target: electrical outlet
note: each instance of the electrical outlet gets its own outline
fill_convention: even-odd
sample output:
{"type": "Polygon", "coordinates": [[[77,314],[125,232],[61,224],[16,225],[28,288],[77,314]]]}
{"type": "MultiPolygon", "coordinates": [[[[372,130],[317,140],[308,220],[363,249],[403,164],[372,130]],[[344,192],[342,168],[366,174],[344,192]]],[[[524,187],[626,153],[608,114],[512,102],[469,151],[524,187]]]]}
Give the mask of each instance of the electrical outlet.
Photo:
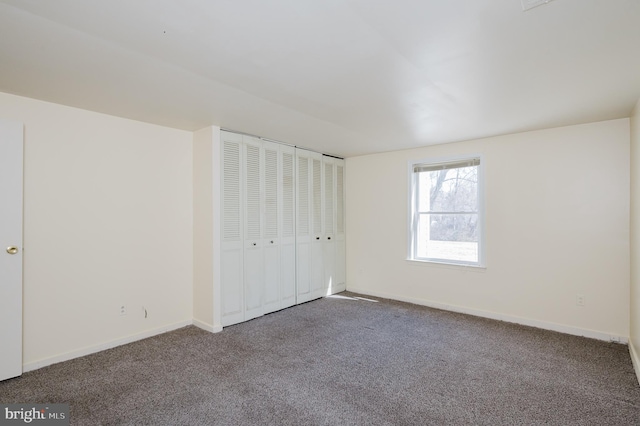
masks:
{"type": "Polygon", "coordinates": [[[576,305],[580,307],[584,307],[585,305],[585,299],[584,295],[579,294],[577,295],[576,296],[576,305]]]}
{"type": "Polygon", "coordinates": [[[126,315],[126,307],[125,305],[121,305],[119,309],[119,313],[121,317],[122,316],[126,315]]]}

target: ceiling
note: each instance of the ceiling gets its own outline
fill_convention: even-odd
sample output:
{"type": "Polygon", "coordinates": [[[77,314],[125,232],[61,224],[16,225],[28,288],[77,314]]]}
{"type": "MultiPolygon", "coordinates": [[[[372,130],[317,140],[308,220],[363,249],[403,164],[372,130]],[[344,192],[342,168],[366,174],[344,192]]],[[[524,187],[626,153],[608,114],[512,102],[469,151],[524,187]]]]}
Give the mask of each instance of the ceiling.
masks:
{"type": "Polygon", "coordinates": [[[55,0],[0,0],[0,91],[186,130],[196,130],[213,124],[341,156],[351,156],[629,116],[640,95],[640,0],[556,0],[524,12],[520,0],[55,0]]]}

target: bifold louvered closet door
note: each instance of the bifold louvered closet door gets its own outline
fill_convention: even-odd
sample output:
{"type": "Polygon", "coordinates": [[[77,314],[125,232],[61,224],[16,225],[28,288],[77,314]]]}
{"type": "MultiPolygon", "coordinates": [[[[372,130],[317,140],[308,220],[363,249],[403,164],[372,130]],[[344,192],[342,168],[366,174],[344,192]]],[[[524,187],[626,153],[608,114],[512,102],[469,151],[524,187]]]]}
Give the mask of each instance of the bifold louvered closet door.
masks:
{"type": "Polygon", "coordinates": [[[323,204],[322,195],[322,165],[323,155],[303,149],[296,149],[297,167],[297,231],[296,235],[297,261],[297,303],[302,303],[323,296],[323,284],[324,276],[322,247],[323,239],[322,208],[323,204]]]}
{"type": "Polygon", "coordinates": [[[344,160],[297,148],[296,152],[297,158],[297,231],[296,235],[297,251],[297,288],[298,294],[297,303],[302,303],[313,299],[346,290],[344,206],[344,160]]]}
{"type": "Polygon", "coordinates": [[[334,274],[332,278],[332,292],[338,292],[346,290],[346,254],[345,231],[345,186],[344,160],[340,159],[333,159],[334,165],[335,181],[335,220],[334,224],[335,246],[335,255],[334,274]]]}
{"type": "Polygon", "coordinates": [[[344,278],[340,287],[336,278],[344,261],[337,258],[340,254],[344,257],[344,212],[335,212],[336,207],[344,209],[344,200],[336,199],[343,193],[343,176],[336,173],[336,164],[343,164],[342,160],[325,157],[317,153],[230,132],[221,131],[222,154],[221,241],[221,318],[223,327],[345,289],[344,278]],[[342,249],[339,248],[340,225],[342,228],[342,249]]]}
{"type": "Polygon", "coordinates": [[[244,168],[242,135],[225,132],[221,132],[221,180],[222,184],[221,193],[221,241],[220,245],[221,281],[221,299],[220,304],[222,325],[228,325],[244,321],[245,306],[244,295],[244,222],[244,168]]]}

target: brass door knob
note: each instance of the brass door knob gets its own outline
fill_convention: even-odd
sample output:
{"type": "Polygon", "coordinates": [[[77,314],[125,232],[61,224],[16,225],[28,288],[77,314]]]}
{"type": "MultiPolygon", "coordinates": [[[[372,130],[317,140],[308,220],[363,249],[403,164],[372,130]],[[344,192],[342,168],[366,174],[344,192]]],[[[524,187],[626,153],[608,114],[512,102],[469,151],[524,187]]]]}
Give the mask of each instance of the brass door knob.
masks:
{"type": "Polygon", "coordinates": [[[6,248],[7,253],[8,253],[12,255],[17,253],[18,251],[18,247],[14,246],[10,246],[6,248]]]}

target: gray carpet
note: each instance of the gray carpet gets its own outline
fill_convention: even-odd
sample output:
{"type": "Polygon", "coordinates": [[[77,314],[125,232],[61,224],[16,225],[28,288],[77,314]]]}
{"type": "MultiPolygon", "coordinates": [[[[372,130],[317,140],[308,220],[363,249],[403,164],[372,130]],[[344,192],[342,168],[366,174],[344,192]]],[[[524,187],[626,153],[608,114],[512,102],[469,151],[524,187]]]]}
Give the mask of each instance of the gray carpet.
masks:
{"type": "Polygon", "coordinates": [[[25,374],[21,377],[0,383],[0,403],[70,403],[72,424],[83,425],[261,425],[544,425],[640,425],[640,390],[626,346],[577,337],[381,299],[378,303],[353,299],[354,294],[342,292],[341,297],[316,300],[211,334],[193,326],[25,374]]]}

